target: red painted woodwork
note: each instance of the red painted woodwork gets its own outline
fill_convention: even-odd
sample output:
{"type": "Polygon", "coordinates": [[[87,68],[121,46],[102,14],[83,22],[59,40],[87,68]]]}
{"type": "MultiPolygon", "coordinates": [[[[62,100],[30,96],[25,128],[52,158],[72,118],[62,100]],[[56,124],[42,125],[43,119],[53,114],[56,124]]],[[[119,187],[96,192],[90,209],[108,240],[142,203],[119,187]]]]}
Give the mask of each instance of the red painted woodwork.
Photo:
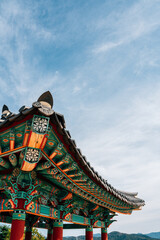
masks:
{"type": "Polygon", "coordinates": [[[11,233],[10,240],[23,240],[24,230],[25,225],[25,221],[23,220],[14,220],[13,218],[12,222],[11,233]]]}
{"type": "Polygon", "coordinates": [[[47,240],[53,240],[53,234],[49,233],[48,233],[47,238],[47,240]]]}
{"type": "Polygon", "coordinates": [[[26,199],[18,199],[18,200],[17,208],[15,209],[24,209],[24,204],[26,199]]]}
{"type": "Polygon", "coordinates": [[[88,240],[93,240],[93,231],[87,231],[87,228],[86,230],[86,234],[85,239],[88,240]]]}
{"type": "Polygon", "coordinates": [[[108,234],[103,232],[101,234],[101,240],[108,240],[108,234]]]}
{"type": "Polygon", "coordinates": [[[32,238],[32,231],[26,231],[25,238],[25,240],[31,240],[32,238]]]}
{"type": "Polygon", "coordinates": [[[47,240],[53,240],[53,231],[52,233],[49,229],[48,231],[47,240]]]}
{"type": "Polygon", "coordinates": [[[63,227],[54,227],[53,230],[53,236],[52,240],[63,240],[63,227]]]}

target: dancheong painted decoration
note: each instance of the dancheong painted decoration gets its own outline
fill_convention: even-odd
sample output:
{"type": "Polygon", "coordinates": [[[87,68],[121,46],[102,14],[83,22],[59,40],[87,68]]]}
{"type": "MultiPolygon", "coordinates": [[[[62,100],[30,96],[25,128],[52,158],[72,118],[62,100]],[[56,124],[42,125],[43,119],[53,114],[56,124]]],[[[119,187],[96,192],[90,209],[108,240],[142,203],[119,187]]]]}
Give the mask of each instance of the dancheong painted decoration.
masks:
{"type": "Polygon", "coordinates": [[[43,228],[48,229],[48,240],[59,240],[63,238],[63,229],[84,228],[86,229],[86,239],[89,240],[93,239],[93,228],[101,228],[101,235],[103,240],[107,240],[107,228],[115,221],[114,218],[118,213],[127,214],[131,214],[133,210],[139,210],[144,205],[144,201],[136,197],[138,193],[130,193],[117,190],[113,187],[95,171],[75,143],[66,127],[63,115],[57,113],[52,109],[53,105],[53,99],[50,92],[46,92],[41,95],[37,101],[33,103],[31,108],[21,107],[18,114],[13,114],[5,104],[2,109],[2,115],[0,121],[0,218],[0,222],[12,223],[10,240],[19,240],[23,239],[24,229],[26,226],[25,240],[31,240],[32,227],[43,228]]]}

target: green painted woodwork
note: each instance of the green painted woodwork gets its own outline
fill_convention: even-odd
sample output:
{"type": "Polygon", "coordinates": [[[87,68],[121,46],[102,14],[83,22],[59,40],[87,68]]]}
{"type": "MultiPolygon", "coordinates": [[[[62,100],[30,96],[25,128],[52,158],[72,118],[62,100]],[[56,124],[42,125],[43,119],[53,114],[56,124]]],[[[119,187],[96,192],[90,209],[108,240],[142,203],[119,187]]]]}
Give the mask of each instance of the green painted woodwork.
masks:
{"type": "Polygon", "coordinates": [[[38,184],[32,184],[33,181],[32,176],[32,175],[34,175],[29,172],[23,172],[19,170],[19,172],[17,176],[16,181],[14,181],[14,178],[9,180],[5,179],[5,185],[4,187],[7,193],[10,194],[11,198],[17,208],[18,200],[19,199],[25,199],[24,207],[26,207],[34,198],[38,196],[35,191],[35,190],[38,186],[38,184]],[[27,192],[25,189],[27,186],[27,192]],[[19,187],[20,186],[22,187],[19,187]]]}
{"type": "MultiPolygon", "coordinates": [[[[46,228],[50,230],[52,233],[53,227],[53,220],[51,219],[47,219],[46,217],[42,217],[39,219],[39,216],[35,216],[28,214],[26,214],[26,226],[32,228],[32,227],[34,223],[34,227],[42,228],[46,228]],[[38,218],[39,220],[41,221],[37,222],[38,218]]],[[[63,228],[66,229],[85,229],[86,227],[85,225],[81,225],[80,223],[76,224],[63,224],[63,228]]],[[[1,212],[0,217],[0,222],[7,223],[11,223],[12,221],[12,217],[4,215],[3,216],[1,212]]],[[[105,229],[104,222],[101,226],[101,227],[105,229]]],[[[86,225],[90,225],[90,223],[89,222],[85,222],[86,225]]],[[[97,228],[96,224],[95,226],[92,226],[97,228]]],[[[59,216],[58,219],[56,220],[59,220],[59,216]]]]}
{"type": "Polygon", "coordinates": [[[0,158],[0,166],[5,167],[3,168],[9,169],[11,166],[11,164],[9,163],[10,162],[5,159],[1,157],[0,158]]]}
{"type": "Polygon", "coordinates": [[[113,212],[116,211],[126,213],[132,212],[133,208],[128,204],[114,196],[109,192],[105,191],[89,178],[82,170],[69,153],[56,134],[49,123],[49,118],[44,117],[39,115],[35,115],[29,120],[5,131],[0,134],[1,149],[2,153],[0,159],[0,188],[4,189],[2,197],[5,197],[0,203],[0,210],[14,209],[19,199],[24,199],[26,211],[35,214],[37,214],[45,218],[58,219],[61,217],[65,220],[79,224],[89,225],[93,224],[96,227],[105,227],[110,225],[115,220],[111,220],[114,216],[113,212]],[[31,130],[39,134],[46,134],[47,140],[46,144],[41,152],[39,150],[37,165],[33,172],[22,172],[21,170],[17,176],[15,169],[20,168],[23,160],[26,156],[28,150],[33,148],[24,147],[18,150],[17,148],[22,146],[25,134],[30,132],[31,130]],[[40,127],[36,128],[35,121],[37,117],[39,121],[46,119],[45,127],[41,133],[40,127]],[[72,193],[72,195],[69,208],[65,208],[67,203],[65,199],[68,195],[68,193],[72,193]],[[15,148],[7,154],[6,151],[10,150],[10,140],[14,140],[15,148]],[[51,161],[50,157],[53,152],[57,154],[51,161]],[[36,176],[34,182],[31,176],[32,174],[36,176]],[[8,172],[1,174],[3,170],[8,171],[8,172]],[[97,209],[93,210],[97,205],[99,205],[97,209]],[[29,188],[26,192],[25,188],[29,188]]]}
{"type": "Polygon", "coordinates": [[[106,227],[109,227],[112,223],[118,221],[116,220],[107,220],[106,225],[106,227]]]}
{"type": "Polygon", "coordinates": [[[1,133],[0,136],[1,149],[2,153],[10,150],[10,140],[14,140],[15,149],[22,146],[24,136],[25,128],[26,124],[24,123],[22,124],[20,124],[14,127],[15,128],[10,128],[10,129],[6,131],[1,133]]]}
{"type": "Polygon", "coordinates": [[[25,221],[26,215],[25,211],[19,210],[15,210],[12,215],[12,219],[15,220],[21,220],[25,221]]]}
{"type": "Polygon", "coordinates": [[[49,234],[53,234],[53,229],[50,229],[49,227],[48,232],[49,234]]]}
{"type": "MultiPolygon", "coordinates": [[[[74,191],[72,192],[77,192],[78,194],[78,189],[79,187],[75,184],[71,182],[71,181],[68,177],[64,175],[65,179],[70,180],[68,181],[72,183],[73,184],[69,184],[65,186],[69,189],[68,190],[74,191]]],[[[80,193],[82,194],[81,197],[84,197],[86,200],[86,197],[89,201],[90,200],[94,201],[94,197],[93,197],[90,199],[89,200],[90,193],[84,191],[84,190],[80,193]]],[[[57,168],[56,173],[58,169],[59,173],[61,171],[55,166],[57,165],[54,165],[55,164],[51,162],[52,166],[53,164],[55,168],[56,170],[57,168]]],[[[61,179],[59,179],[55,176],[57,175],[53,175],[53,178],[57,178],[55,179],[61,182],[61,179]]],[[[43,153],[41,154],[47,158],[43,153]]],[[[48,161],[50,161],[49,158],[48,161]]],[[[42,173],[43,175],[43,172],[42,173]]]]}
{"type": "Polygon", "coordinates": [[[34,148],[30,147],[26,147],[25,150],[24,160],[27,162],[31,163],[29,164],[36,163],[39,161],[39,160],[41,156],[41,150],[39,149],[34,148]]]}
{"type": "Polygon", "coordinates": [[[1,142],[0,140],[1,146],[1,151],[2,153],[8,151],[9,151],[10,147],[10,132],[8,131],[4,132],[6,133],[0,134],[0,136],[1,142]]]}
{"type": "Polygon", "coordinates": [[[13,203],[11,199],[2,199],[4,200],[0,200],[0,209],[1,211],[5,211],[8,210],[13,209],[13,203]]]}
{"type": "Polygon", "coordinates": [[[108,216],[107,214],[107,219],[110,220],[115,216],[117,216],[117,214],[109,214],[108,216]]]}
{"type": "Polygon", "coordinates": [[[27,206],[27,211],[33,213],[38,214],[44,217],[59,218],[60,218],[60,211],[58,209],[52,208],[47,206],[32,202],[32,203],[28,208],[27,206]]]}
{"type": "Polygon", "coordinates": [[[50,208],[46,206],[40,205],[40,213],[43,215],[50,216],[50,208]]]}
{"type": "Polygon", "coordinates": [[[6,170],[5,169],[5,168],[1,166],[0,167],[0,171],[6,170]]]}
{"type": "Polygon", "coordinates": [[[10,156],[9,154],[9,160],[12,166],[15,167],[17,166],[17,161],[18,163],[17,158],[17,157],[13,152],[10,156]]]}
{"type": "Polygon", "coordinates": [[[31,231],[33,226],[39,221],[37,220],[40,220],[39,216],[33,215],[26,213],[26,219],[25,223],[26,227],[26,231],[29,230],[27,231],[31,231]]]}
{"type": "MultiPolygon", "coordinates": [[[[106,207],[112,207],[109,204],[106,203],[104,203],[104,206],[106,206],[106,207]]],[[[119,208],[116,210],[122,211],[121,208],[119,208]]],[[[68,189],[71,189],[68,184],[68,189]]],[[[76,172],[72,172],[74,175],[76,172]]],[[[78,189],[77,189],[77,192],[78,192],[78,189]]],[[[96,202],[96,199],[95,199],[95,202],[96,202]]],[[[93,201],[94,198],[92,200],[93,201]]],[[[80,174],[80,171],[79,171],[80,174]]],[[[100,201],[99,204],[100,204],[100,201]]],[[[128,212],[128,209],[127,212],[128,212]]],[[[69,173],[70,173],[70,172],[69,173]]],[[[69,180],[70,181],[70,180],[69,180]]],[[[66,187],[67,187],[67,186],[66,187]]],[[[88,194],[88,193],[87,193],[88,194]]],[[[102,198],[103,199],[103,198],[102,198]]],[[[99,201],[99,200],[98,200],[99,201]]],[[[102,200],[103,201],[103,200],[102,200]]]]}
{"type": "Polygon", "coordinates": [[[47,117],[36,115],[34,115],[32,121],[32,125],[31,127],[33,132],[40,134],[44,134],[47,133],[49,125],[49,118],[47,117]]]}
{"type": "Polygon", "coordinates": [[[72,220],[74,223],[85,224],[87,222],[89,225],[91,222],[89,218],[88,219],[82,216],[77,215],[73,214],[72,215],[72,220]]]}
{"type": "Polygon", "coordinates": [[[101,233],[107,233],[107,228],[102,228],[101,231],[101,233]]]}
{"type": "MultiPolygon", "coordinates": [[[[63,190],[60,191],[58,195],[59,202],[63,201],[63,198],[64,200],[67,196],[68,195],[68,191],[67,191],[63,189],[63,190]]],[[[64,206],[65,207],[73,201],[71,200],[67,200],[69,201],[65,201],[64,206]]]]}
{"type": "Polygon", "coordinates": [[[93,225],[96,227],[100,227],[100,229],[103,225],[103,223],[101,221],[97,220],[93,225]]]}
{"type": "Polygon", "coordinates": [[[50,163],[47,161],[43,162],[42,162],[37,165],[36,170],[37,171],[41,171],[45,169],[47,169],[51,167],[51,163],[50,163]]]}
{"type": "MultiPolygon", "coordinates": [[[[78,174],[76,173],[81,174],[82,173],[79,169],[77,173],[77,171],[74,173],[78,174]]],[[[56,138],[55,138],[56,140],[58,139],[56,138]]],[[[85,179],[84,179],[85,181],[87,180],[85,179]]],[[[64,179],[63,182],[65,182],[64,179]]],[[[77,191],[78,193],[78,188],[77,191]]],[[[74,191],[76,191],[75,189],[74,191]]],[[[62,155],[63,155],[63,154],[62,153],[62,155]]],[[[73,160],[72,161],[73,163],[73,160]]],[[[93,184],[92,183],[92,185],[93,185],[93,184]]],[[[95,185],[94,184],[94,186],[95,186],[95,185]]]]}
{"type": "Polygon", "coordinates": [[[93,230],[93,226],[87,226],[86,229],[87,232],[92,232],[93,230]]]}
{"type": "Polygon", "coordinates": [[[44,152],[49,156],[52,155],[50,154],[54,152],[59,143],[60,143],[58,139],[55,135],[51,127],[49,127],[50,129],[49,133],[48,140],[44,148],[44,152]]]}
{"type": "Polygon", "coordinates": [[[53,224],[53,227],[61,227],[62,229],[63,225],[63,221],[61,220],[55,220],[53,224]]]}
{"type": "MultiPolygon", "coordinates": [[[[46,144],[45,149],[47,150],[51,149],[50,150],[56,147],[57,146],[57,142],[51,138],[48,138],[48,140],[46,144]]],[[[49,151],[48,150],[48,152],[49,152],[49,151]]]]}
{"type": "Polygon", "coordinates": [[[62,160],[58,159],[59,160],[55,162],[58,163],[61,161],[63,165],[66,165],[72,162],[72,160],[70,154],[66,154],[66,156],[65,154],[63,158],[62,156],[62,160]]]}
{"type": "Polygon", "coordinates": [[[9,216],[3,215],[1,212],[0,217],[0,222],[11,224],[12,222],[12,216],[9,216]]]}
{"type": "Polygon", "coordinates": [[[15,141],[15,148],[18,148],[22,146],[24,137],[26,124],[24,123],[19,125],[18,125],[14,127],[15,141]]]}
{"type": "Polygon", "coordinates": [[[63,224],[63,229],[84,229],[87,228],[83,225],[77,224],[63,224]]]}

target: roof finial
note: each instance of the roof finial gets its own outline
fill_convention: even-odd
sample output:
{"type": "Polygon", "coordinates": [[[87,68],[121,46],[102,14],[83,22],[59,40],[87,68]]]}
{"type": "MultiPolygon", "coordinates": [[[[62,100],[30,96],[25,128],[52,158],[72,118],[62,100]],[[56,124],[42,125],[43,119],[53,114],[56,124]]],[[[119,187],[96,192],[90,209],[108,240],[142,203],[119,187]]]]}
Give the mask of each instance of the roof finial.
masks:
{"type": "Polygon", "coordinates": [[[45,92],[38,98],[38,102],[41,102],[43,104],[47,104],[48,105],[49,103],[51,109],[53,106],[53,98],[50,92],[51,91],[47,91],[45,92]]]}
{"type": "Polygon", "coordinates": [[[50,92],[48,91],[44,92],[38,99],[36,103],[35,101],[32,105],[34,105],[32,106],[39,109],[37,110],[46,116],[51,116],[54,112],[52,108],[53,106],[53,98],[50,92]]]}
{"type": "Polygon", "coordinates": [[[5,120],[12,115],[13,115],[12,112],[11,113],[7,105],[4,104],[2,108],[2,112],[1,119],[5,120]]]}

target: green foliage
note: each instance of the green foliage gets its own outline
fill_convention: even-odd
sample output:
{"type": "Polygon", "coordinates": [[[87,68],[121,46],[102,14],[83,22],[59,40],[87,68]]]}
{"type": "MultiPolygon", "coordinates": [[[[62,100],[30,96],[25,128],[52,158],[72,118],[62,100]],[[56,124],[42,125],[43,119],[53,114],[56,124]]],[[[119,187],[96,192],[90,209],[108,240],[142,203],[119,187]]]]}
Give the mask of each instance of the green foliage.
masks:
{"type": "Polygon", "coordinates": [[[10,228],[5,225],[1,225],[3,226],[0,226],[0,240],[8,240],[10,235],[10,228]]]}
{"type": "MultiPolygon", "coordinates": [[[[4,225],[0,226],[0,240],[8,240],[10,239],[10,235],[11,229],[7,226],[4,225]]],[[[32,231],[32,240],[45,240],[45,237],[39,233],[37,229],[35,228],[33,228],[32,231]]],[[[25,233],[24,235],[24,240],[25,238],[25,233]]]]}
{"type": "Polygon", "coordinates": [[[36,228],[33,228],[32,231],[32,240],[45,240],[45,237],[44,236],[40,234],[36,228]]]}

